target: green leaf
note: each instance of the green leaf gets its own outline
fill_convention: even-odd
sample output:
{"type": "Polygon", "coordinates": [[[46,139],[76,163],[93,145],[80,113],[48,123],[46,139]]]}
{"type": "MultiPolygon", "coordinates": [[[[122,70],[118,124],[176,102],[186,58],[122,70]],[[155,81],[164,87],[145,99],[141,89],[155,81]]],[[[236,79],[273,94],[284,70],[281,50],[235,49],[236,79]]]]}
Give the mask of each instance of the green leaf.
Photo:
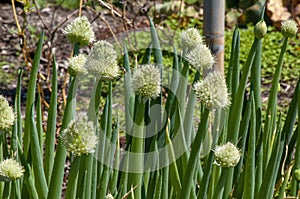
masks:
{"type": "Polygon", "coordinates": [[[30,142],[30,131],[31,133],[30,124],[30,114],[31,108],[34,103],[36,90],[36,83],[38,71],[42,50],[43,43],[44,37],[44,32],[42,31],[40,35],[37,47],[37,49],[35,53],[33,62],[31,70],[30,77],[28,85],[28,91],[26,101],[25,123],[24,130],[24,153],[26,157],[28,154],[30,142]]]}

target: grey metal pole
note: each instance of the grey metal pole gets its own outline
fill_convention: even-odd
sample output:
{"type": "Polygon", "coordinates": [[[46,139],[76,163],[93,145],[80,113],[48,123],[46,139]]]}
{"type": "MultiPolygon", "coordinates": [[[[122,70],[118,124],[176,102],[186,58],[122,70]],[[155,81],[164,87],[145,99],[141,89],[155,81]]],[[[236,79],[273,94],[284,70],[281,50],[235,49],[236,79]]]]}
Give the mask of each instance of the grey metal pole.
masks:
{"type": "Polygon", "coordinates": [[[210,48],[212,52],[216,57],[217,60],[215,65],[214,66],[215,69],[223,73],[224,75],[224,38],[225,16],[225,0],[204,0],[204,34],[206,42],[206,43],[210,48]]]}

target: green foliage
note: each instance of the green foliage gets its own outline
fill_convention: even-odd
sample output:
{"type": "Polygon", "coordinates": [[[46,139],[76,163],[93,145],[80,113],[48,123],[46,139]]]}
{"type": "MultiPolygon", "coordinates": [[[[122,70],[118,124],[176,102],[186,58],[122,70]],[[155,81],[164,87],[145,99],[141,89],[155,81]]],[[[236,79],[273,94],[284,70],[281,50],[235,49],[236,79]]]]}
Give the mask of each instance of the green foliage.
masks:
{"type": "MultiPolygon", "coordinates": [[[[77,76],[71,78],[61,124],[57,117],[57,67],[54,59],[52,75],[52,92],[48,116],[46,139],[41,139],[42,129],[41,101],[36,89],[37,76],[41,58],[44,34],[40,34],[39,40],[33,63],[29,80],[24,129],[22,124],[20,102],[22,71],[19,75],[15,108],[17,117],[14,123],[14,128],[0,132],[0,159],[14,157],[23,167],[25,172],[22,179],[16,179],[12,182],[1,182],[0,198],[60,198],[65,174],[65,162],[69,162],[71,166],[66,187],[66,198],[106,198],[111,194],[116,198],[195,198],[261,198],[272,199],[277,192],[281,197],[285,195],[296,196],[299,185],[292,174],[299,168],[300,124],[296,122],[300,115],[300,79],[297,84],[287,117],[283,119],[277,110],[277,95],[282,69],[288,67],[282,63],[295,53],[294,46],[288,47],[291,41],[285,38],[282,44],[277,42],[281,40],[281,35],[274,35],[268,42],[274,44],[264,59],[260,59],[264,52],[260,38],[254,38],[253,33],[239,34],[239,30],[235,29],[232,42],[231,63],[237,63],[241,57],[241,69],[238,64],[233,64],[227,70],[228,89],[234,93],[230,104],[226,102],[216,106],[206,106],[205,100],[222,102],[222,96],[228,95],[227,88],[218,84],[226,78],[221,74],[217,75],[219,82],[212,79],[206,82],[210,75],[219,73],[211,68],[207,69],[200,68],[195,72],[195,64],[184,58],[189,49],[179,47],[174,49],[173,54],[163,53],[159,38],[160,34],[154,27],[154,22],[150,18],[150,29],[146,43],[152,43],[145,49],[141,59],[130,61],[130,56],[125,45],[122,65],[125,69],[126,73],[113,81],[96,76],[85,76],[86,81],[89,77],[93,86],[86,105],[87,117],[78,123],[82,129],[76,142],[72,146],[88,147],[82,134],[87,130],[95,129],[95,133],[100,139],[94,152],[91,148],[88,154],[77,154],[72,151],[67,152],[66,141],[62,136],[67,128],[70,137],[78,129],[73,125],[78,114],[77,93],[81,81],[77,76]],[[137,69],[147,63],[155,64],[157,68],[156,73],[168,81],[162,83],[159,78],[155,78],[155,88],[159,87],[158,95],[145,95],[132,89],[137,69]],[[124,101],[126,146],[120,149],[120,122],[114,112],[116,99],[113,88],[119,83],[123,85],[121,91],[124,101]],[[267,67],[273,66],[270,93],[266,111],[261,109],[260,86],[260,64],[265,71],[267,67]],[[189,80],[203,88],[204,98],[198,98],[189,80]],[[172,67],[164,66],[164,56],[172,56],[172,67]],[[291,184],[289,192],[284,190],[291,184]],[[291,148],[285,152],[285,145],[291,148]],[[214,93],[220,93],[216,99],[214,93]],[[60,136],[56,136],[56,127],[60,136]],[[285,171],[283,182],[283,176],[281,169],[285,171]],[[262,111],[267,113],[262,117],[262,111]],[[182,51],[177,54],[178,48],[182,51]],[[106,92],[105,96],[100,94],[106,92]]],[[[80,52],[78,42],[74,47],[74,57],[80,52]]],[[[203,66],[204,61],[198,60],[197,65],[203,66]]],[[[99,141],[95,137],[91,141],[99,141]]],[[[294,79],[300,78],[295,75],[294,79]]]]}
{"type": "MultiPolygon", "coordinates": [[[[269,27],[267,33],[262,41],[262,73],[263,83],[268,84],[272,81],[272,75],[275,69],[278,56],[280,52],[280,46],[283,40],[281,33],[273,28],[269,27]]],[[[286,53],[285,58],[284,66],[282,70],[281,82],[289,83],[291,85],[295,84],[297,80],[299,74],[300,68],[300,60],[297,58],[300,57],[300,43],[295,39],[297,38],[292,38],[289,42],[286,53]]],[[[240,37],[241,41],[240,52],[240,60],[241,68],[245,63],[251,44],[252,39],[253,41],[253,26],[251,26],[246,29],[240,29],[240,37]]],[[[230,56],[230,51],[231,39],[233,31],[225,31],[225,67],[228,67],[228,64],[230,56]]]]}

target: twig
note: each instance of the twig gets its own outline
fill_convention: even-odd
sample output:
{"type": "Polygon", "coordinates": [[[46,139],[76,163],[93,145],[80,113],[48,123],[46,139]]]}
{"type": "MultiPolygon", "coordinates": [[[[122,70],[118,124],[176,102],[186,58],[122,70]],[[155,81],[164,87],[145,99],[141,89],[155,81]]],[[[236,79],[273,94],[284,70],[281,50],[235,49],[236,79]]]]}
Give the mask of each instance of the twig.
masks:
{"type": "Polygon", "coordinates": [[[11,0],[12,6],[14,17],[18,31],[19,34],[22,34],[22,30],[21,30],[17,16],[16,11],[14,0],[11,0]]]}
{"type": "Polygon", "coordinates": [[[132,45],[130,37],[128,33],[128,29],[126,21],[126,11],[127,1],[125,0],[124,3],[122,15],[123,16],[122,18],[123,24],[125,31],[125,32],[127,36],[129,45],[133,48],[131,49],[135,49],[136,48],[132,45]]]}
{"type": "MultiPolygon", "coordinates": [[[[20,38],[20,44],[24,58],[24,60],[28,69],[30,70],[29,61],[28,63],[27,55],[29,54],[28,51],[26,43],[26,37],[24,33],[23,29],[21,29],[19,22],[17,17],[15,4],[14,0],[11,0],[12,8],[14,16],[14,17],[18,31],[18,34],[20,38]]],[[[24,27],[22,28],[26,28],[25,24],[26,22],[26,14],[24,14],[24,27]]]]}
{"type": "Polygon", "coordinates": [[[39,9],[36,3],[36,0],[33,0],[34,5],[36,9],[38,16],[40,19],[45,29],[49,31],[49,29],[42,17],[39,9]]]}
{"type": "Polygon", "coordinates": [[[83,0],[80,0],[79,7],[79,11],[78,16],[80,17],[82,14],[82,8],[83,0]]]}
{"type": "MultiPolygon", "coordinates": [[[[121,13],[116,10],[115,10],[113,6],[108,4],[108,3],[103,2],[102,0],[98,0],[98,1],[100,4],[101,5],[105,7],[110,10],[112,14],[118,16],[118,17],[123,19],[123,17],[121,13]]],[[[132,26],[132,22],[125,18],[124,20],[125,20],[128,25],[132,26]]]]}
{"type": "Polygon", "coordinates": [[[120,49],[121,47],[121,46],[118,40],[111,27],[107,21],[104,19],[106,18],[104,18],[100,15],[99,14],[99,18],[103,21],[110,31],[116,42],[120,49]]]}

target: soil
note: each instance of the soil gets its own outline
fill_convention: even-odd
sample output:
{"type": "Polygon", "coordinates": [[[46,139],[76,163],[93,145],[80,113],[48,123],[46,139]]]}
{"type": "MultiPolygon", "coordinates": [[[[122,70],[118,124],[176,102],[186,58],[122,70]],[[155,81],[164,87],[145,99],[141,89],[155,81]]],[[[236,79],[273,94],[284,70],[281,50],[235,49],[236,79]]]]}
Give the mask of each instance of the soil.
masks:
{"type": "MultiPolygon", "coordinates": [[[[45,102],[49,101],[51,82],[52,55],[54,56],[58,66],[59,96],[62,96],[61,89],[66,78],[67,65],[68,59],[72,53],[72,47],[65,37],[62,33],[63,28],[73,19],[78,16],[78,11],[70,10],[57,6],[48,6],[40,10],[39,13],[33,10],[26,13],[26,19],[21,7],[16,8],[19,22],[22,29],[24,30],[26,43],[26,59],[22,50],[22,37],[19,36],[15,20],[14,20],[12,7],[10,4],[0,3],[0,83],[0,94],[5,95],[13,105],[17,83],[18,69],[23,69],[22,88],[22,103],[26,102],[26,93],[31,64],[35,53],[37,41],[42,30],[45,32],[45,38],[43,46],[43,50],[39,70],[39,78],[38,83],[42,89],[45,102]],[[28,60],[28,63],[24,60],[28,60]]],[[[108,39],[121,32],[135,28],[149,27],[148,20],[145,15],[138,15],[134,12],[126,12],[126,21],[131,22],[127,24],[123,22],[122,18],[112,14],[109,10],[104,10],[96,11],[89,7],[83,7],[82,11],[82,15],[87,16],[91,22],[96,36],[96,40],[108,39]]],[[[81,48],[81,52],[89,51],[91,47],[81,48]]],[[[60,103],[62,103],[62,98],[60,98],[60,103]]]]}

